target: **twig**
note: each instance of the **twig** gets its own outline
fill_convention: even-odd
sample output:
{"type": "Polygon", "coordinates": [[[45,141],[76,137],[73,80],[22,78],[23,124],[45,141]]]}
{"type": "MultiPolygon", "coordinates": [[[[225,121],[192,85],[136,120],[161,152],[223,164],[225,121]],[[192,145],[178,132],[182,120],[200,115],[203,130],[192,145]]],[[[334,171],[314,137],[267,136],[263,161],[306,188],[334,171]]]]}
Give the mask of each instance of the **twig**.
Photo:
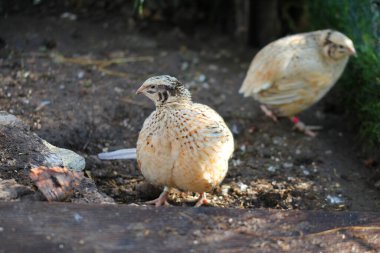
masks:
{"type": "Polygon", "coordinates": [[[130,75],[124,72],[121,72],[109,70],[102,67],[98,67],[97,69],[101,72],[105,74],[115,76],[122,77],[126,78],[131,76],[130,75]]]}
{"type": "Polygon", "coordinates": [[[56,53],[50,55],[53,60],[60,63],[70,63],[77,64],[85,66],[91,66],[91,65],[96,67],[96,69],[103,73],[110,75],[122,77],[126,78],[130,76],[124,72],[113,71],[111,70],[106,69],[106,66],[107,67],[114,64],[120,64],[134,62],[144,61],[153,62],[154,58],[150,56],[139,56],[120,58],[115,58],[107,60],[96,60],[83,57],[71,58],[73,57],[64,57],[63,55],[56,53]]]}
{"type": "Polygon", "coordinates": [[[354,231],[358,231],[363,230],[367,231],[376,230],[380,230],[380,227],[378,226],[348,226],[344,227],[340,227],[323,231],[315,233],[308,234],[304,235],[307,237],[310,236],[331,234],[332,233],[338,232],[343,230],[354,231]]]}
{"type": "Polygon", "coordinates": [[[82,149],[83,150],[85,150],[88,146],[90,143],[92,137],[93,131],[93,129],[90,129],[87,140],[82,149]]]}

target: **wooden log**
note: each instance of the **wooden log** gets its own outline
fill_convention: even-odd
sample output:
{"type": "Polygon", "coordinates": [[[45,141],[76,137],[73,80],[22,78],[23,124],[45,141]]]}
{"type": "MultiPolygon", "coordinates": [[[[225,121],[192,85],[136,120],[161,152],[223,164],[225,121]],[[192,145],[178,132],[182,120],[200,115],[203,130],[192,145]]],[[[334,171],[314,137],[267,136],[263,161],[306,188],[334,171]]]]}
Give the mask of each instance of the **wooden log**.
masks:
{"type": "Polygon", "coordinates": [[[380,213],[368,212],[339,212],[317,211],[286,211],[262,209],[248,210],[237,209],[164,207],[160,208],[141,206],[113,205],[91,205],[60,203],[32,202],[1,202],[0,207],[0,252],[277,252],[380,252],[380,213]]]}

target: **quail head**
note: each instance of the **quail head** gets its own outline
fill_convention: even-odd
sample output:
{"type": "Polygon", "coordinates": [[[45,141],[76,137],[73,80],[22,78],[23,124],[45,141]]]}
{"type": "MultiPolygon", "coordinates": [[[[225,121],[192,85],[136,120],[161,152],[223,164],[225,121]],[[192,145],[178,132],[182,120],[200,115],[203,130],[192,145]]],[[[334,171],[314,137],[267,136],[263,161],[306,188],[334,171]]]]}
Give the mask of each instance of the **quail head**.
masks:
{"type": "Polygon", "coordinates": [[[158,198],[149,202],[158,206],[167,204],[168,190],[172,187],[180,190],[201,193],[196,206],[199,206],[207,202],[206,193],[219,185],[226,175],[228,168],[228,161],[234,151],[234,141],[231,132],[220,115],[208,106],[192,102],[190,93],[176,78],[166,75],[148,78],[137,91],[137,94],[143,94],[155,103],[156,109],[145,121],[139,135],[137,143],[137,161],[141,172],[147,181],[155,185],[165,186],[164,190],[158,198]]]}
{"type": "Polygon", "coordinates": [[[346,36],[338,31],[330,30],[320,30],[307,33],[297,34],[279,39],[269,44],[259,51],[254,58],[249,68],[240,90],[245,97],[251,96],[261,104],[261,108],[266,115],[277,121],[277,116],[285,116],[290,118],[295,124],[295,128],[302,131],[311,136],[316,136],[312,128],[303,124],[295,115],[311,106],[321,99],[332,87],[340,77],[348,61],[349,56],[357,55],[352,41],[346,36]]]}

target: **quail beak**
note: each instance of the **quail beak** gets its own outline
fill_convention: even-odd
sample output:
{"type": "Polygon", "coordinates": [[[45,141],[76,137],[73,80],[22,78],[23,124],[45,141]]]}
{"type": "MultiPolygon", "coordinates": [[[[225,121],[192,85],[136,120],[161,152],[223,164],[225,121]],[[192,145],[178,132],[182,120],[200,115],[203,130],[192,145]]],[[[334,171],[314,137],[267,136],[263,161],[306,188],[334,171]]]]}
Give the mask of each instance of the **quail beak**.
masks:
{"type": "Polygon", "coordinates": [[[356,57],[357,57],[357,53],[355,49],[356,48],[351,47],[353,48],[348,48],[349,52],[350,55],[356,57]]]}
{"type": "Polygon", "coordinates": [[[144,92],[145,88],[146,87],[142,86],[136,91],[136,94],[142,94],[144,92]]]}

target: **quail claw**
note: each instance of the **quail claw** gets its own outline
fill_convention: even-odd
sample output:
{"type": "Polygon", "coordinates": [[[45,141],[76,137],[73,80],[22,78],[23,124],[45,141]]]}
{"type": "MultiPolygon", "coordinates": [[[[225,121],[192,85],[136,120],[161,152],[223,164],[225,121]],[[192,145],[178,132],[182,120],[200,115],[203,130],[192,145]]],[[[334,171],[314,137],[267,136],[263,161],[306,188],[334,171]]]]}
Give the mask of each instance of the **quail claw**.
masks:
{"type": "Polygon", "coordinates": [[[264,105],[260,105],[261,110],[262,110],[267,117],[271,118],[274,122],[278,122],[278,120],[275,114],[269,109],[264,105]]]}
{"type": "Polygon", "coordinates": [[[208,205],[209,203],[209,202],[206,197],[206,193],[204,192],[200,194],[200,197],[199,197],[197,202],[194,207],[199,207],[203,205],[208,205]]]}
{"type": "Polygon", "coordinates": [[[163,191],[158,198],[155,199],[150,201],[144,202],[147,204],[152,204],[156,206],[156,207],[163,206],[170,206],[170,205],[167,200],[168,196],[169,187],[165,187],[163,191]]]}
{"type": "Polygon", "coordinates": [[[318,130],[322,128],[323,127],[317,126],[306,126],[303,122],[299,121],[293,125],[293,130],[298,130],[302,132],[311,137],[313,137],[317,136],[317,133],[311,130],[318,130]]]}

